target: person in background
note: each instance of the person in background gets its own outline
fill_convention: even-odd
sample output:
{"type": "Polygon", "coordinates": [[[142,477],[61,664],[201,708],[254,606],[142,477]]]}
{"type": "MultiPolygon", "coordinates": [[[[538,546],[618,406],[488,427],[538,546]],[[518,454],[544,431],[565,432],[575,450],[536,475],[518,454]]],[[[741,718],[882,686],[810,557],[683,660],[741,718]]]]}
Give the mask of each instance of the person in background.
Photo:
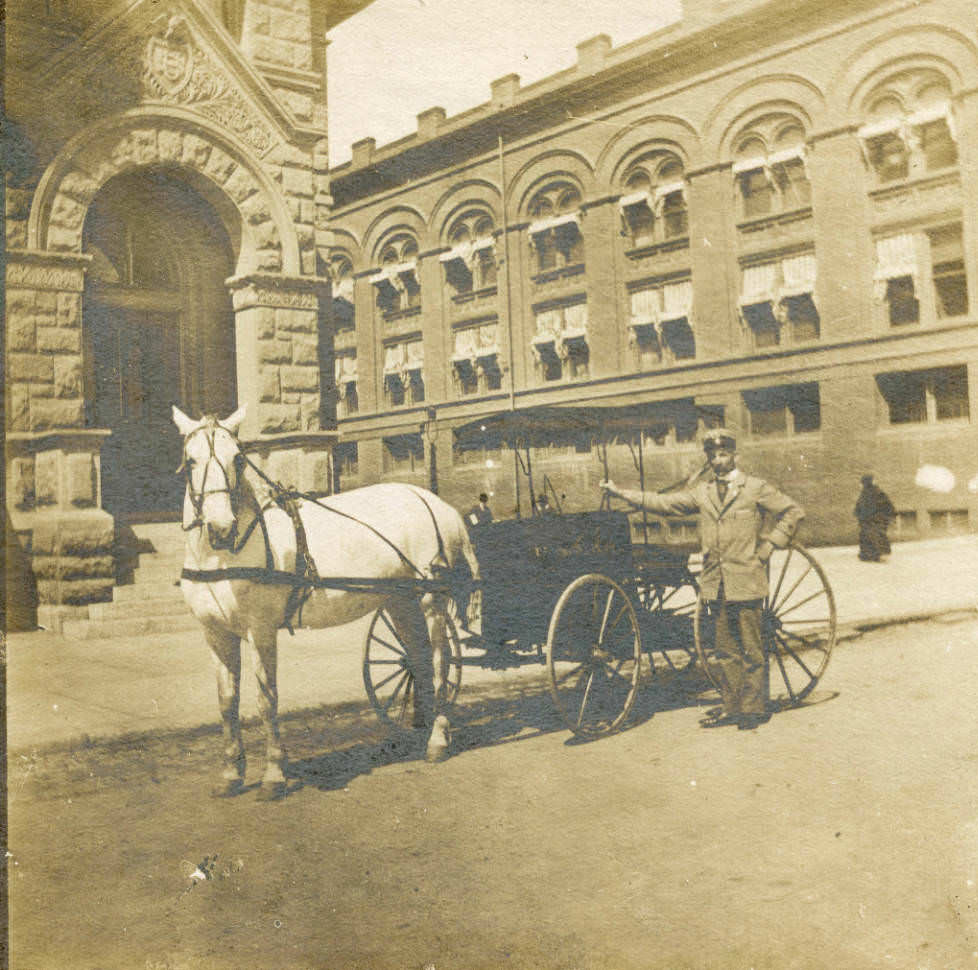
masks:
{"type": "Polygon", "coordinates": [[[479,500],[477,505],[473,506],[467,515],[466,520],[469,525],[481,525],[489,523],[493,521],[493,515],[488,505],[488,494],[483,492],[478,497],[479,500]]]}
{"type": "Polygon", "coordinates": [[[868,562],[881,562],[883,556],[889,555],[891,548],[887,533],[888,526],[895,517],[895,510],[890,500],[883,490],[874,484],[873,476],[868,474],[861,477],[862,490],[854,508],[854,514],[859,524],[859,559],[868,562]]]}
{"type": "Polygon", "coordinates": [[[553,515],[553,510],[545,493],[540,493],[537,498],[536,503],[536,511],[538,515],[545,516],[553,515]]]}
{"type": "Polygon", "coordinates": [[[739,729],[750,730],[767,721],[769,693],[768,665],[762,639],[762,605],[768,590],[767,562],[774,548],[786,547],[805,513],[799,505],[767,482],[745,474],[736,467],[736,442],[733,434],[719,427],[704,434],[703,447],[712,472],[687,489],[664,493],[621,490],[610,480],[599,485],[609,494],[658,515],[685,516],[698,513],[703,559],[699,594],[715,623],[716,668],[723,707],[701,723],[709,727],[735,723],[739,729]],[[763,531],[765,514],[773,523],[768,531],[763,531]]]}

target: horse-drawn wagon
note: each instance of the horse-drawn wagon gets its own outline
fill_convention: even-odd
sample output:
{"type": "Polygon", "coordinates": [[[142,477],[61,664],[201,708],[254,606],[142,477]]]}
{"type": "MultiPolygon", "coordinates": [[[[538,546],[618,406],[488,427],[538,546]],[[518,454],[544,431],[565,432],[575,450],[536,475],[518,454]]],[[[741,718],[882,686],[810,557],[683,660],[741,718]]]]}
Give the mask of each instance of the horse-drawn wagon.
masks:
{"type": "MultiPolygon", "coordinates": [[[[551,695],[561,717],[574,734],[593,738],[622,727],[632,710],[645,670],[688,667],[695,657],[712,680],[713,630],[697,595],[694,545],[654,542],[647,514],[634,521],[604,501],[598,510],[562,514],[559,491],[545,478],[555,506],[545,513],[534,491],[532,456],[533,427],[568,427],[595,445],[608,478],[607,443],[636,424],[634,409],[539,408],[505,413],[457,430],[458,436],[492,433],[511,448],[529,489],[531,516],[520,517],[520,474],[516,474],[517,517],[467,530],[459,512],[431,492],[409,485],[383,484],[322,498],[296,492],[270,479],[241,449],[235,434],[244,410],[221,422],[210,416],[195,422],[174,408],[174,418],[184,437],[186,559],[181,586],[215,656],[225,741],[224,794],[237,794],[244,782],[244,751],[239,720],[240,642],[245,637],[254,647],[267,749],[262,791],[275,798],[285,791],[285,758],[277,727],[276,645],[278,629],[291,624],[301,606],[307,625],[326,628],[369,616],[362,671],[368,696],[381,719],[394,725],[431,726],[427,755],[432,761],[448,755],[449,711],[458,694],[467,652],[480,647],[487,656],[530,650],[546,664],[551,695]],[[467,623],[465,576],[474,581],[481,600],[481,625],[467,623]]],[[[762,633],[775,678],[774,701],[796,704],[812,691],[825,668],[835,639],[835,602],[822,570],[808,552],[796,545],[773,558],[762,633]]],[[[644,484],[641,435],[634,463],[644,484]]]]}
{"type": "MultiPolygon", "coordinates": [[[[541,407],[503,412],[456,429],[456,439],[463,444],[482,439],[513,449],[516,468],[517,517],[471,526],[470,534],[481,571],[481,624],[468,624],[464,600],[452,612],[450,628],[452,698],[458,695],[465,658],[480,650],[486,663],[519,662],[530,651],[546,664],[551,694],[561,718],[577,736],[596,737],[621,727],[629,717],[644,676],[687,671],[698,663],[710,682],[714,682],[712,620],[698,599],[699,542],[684,531],[675,537],[643,509],[631,515],[612,509],[606,499],[596,511],[562,512],[560,483],[544,475],[542,495],[553,496],[544,508],[535,490],[531,447],[537,431],[559,429],[581,435],[596,451],[608,478],[608,445],[618,439],[628,445],[642,489],[645,477],[640,410],[633,407],[604,408],[541,407]],[[529,496],[530,516],[521,517],[521,478],[529,496]]],[[[771,668],[771,698],[779,706],[795,705],[811,693],[825,669],[835,640],[835,604],[827,579],[812,554],[796,543],[771,558],[770,592],[763,609],[763,637],[771,668]]],[[[392,640],[390,628],[378,614],[365,644],[364,677],[368,693],[382,717],[389,718],[391,695],[398,691],[400,720],[407,718],[411,676],[405,646],[392,640]],[[402,665],[397,678],[386,672],[391,663],[402,665]]],[[[691,483],[704,469],[697,470],[663,491],[691,483]]]]}

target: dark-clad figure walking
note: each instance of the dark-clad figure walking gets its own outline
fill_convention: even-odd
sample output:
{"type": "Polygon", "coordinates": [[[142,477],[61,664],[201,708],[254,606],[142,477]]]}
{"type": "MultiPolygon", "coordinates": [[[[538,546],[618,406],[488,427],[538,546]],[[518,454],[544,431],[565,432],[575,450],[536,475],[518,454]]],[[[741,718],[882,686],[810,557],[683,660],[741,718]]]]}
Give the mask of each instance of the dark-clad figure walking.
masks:
{"type": "Polygon", "coordinates": [[[767,562],[774,548],[787,547],[804,513],[801,507],[766,481],[746,475],[736,467],[736,438],[724,429],[713,429],[705,434],[703,444],[713,475],[687,489],[662,494],[618,489],[612,481],[600,483],[608,493],[659,515],[683,516],[699,513],[703,566],[700,578],[700,594],[715,622],[717,667],[724,712],[706,725],[735,724],[741,729],[750,729],[767,720],[769,691],[767,658],[763,647],[761,621],[763,601],[768,592],[767,562]],[[762,535],[765,513],[774,525],[762,535]]]}
{"type": "Polygon", "coordinates": [[[493,521],[493,515],[491,510],[488,505],[488,497],[487,493],[480,493],[478,504],[472,507],[466,516],[466,520],[469,525],[481,525],[489,523],[493,521]]]}
{"type": "Polygon", "coordinates": [[[861,480],[862,489],[854,509],[854,514],[859,523],[859,560],[871,562],[881,562],[883,556],[889,555],[891,548],[887,533],[888,526],[895,517],[895,510],[889,498],[884,491],[875,484],[872,475],[864,475],[861,480]]]}

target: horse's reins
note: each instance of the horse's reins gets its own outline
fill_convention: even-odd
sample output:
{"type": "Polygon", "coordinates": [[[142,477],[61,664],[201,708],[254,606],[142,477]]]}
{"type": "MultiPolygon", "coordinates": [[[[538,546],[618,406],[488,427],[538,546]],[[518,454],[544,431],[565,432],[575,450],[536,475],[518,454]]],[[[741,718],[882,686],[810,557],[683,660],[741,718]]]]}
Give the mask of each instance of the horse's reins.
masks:
{"type": "MultiPolygon", "coordinates": [[[[182,568],[181,578],[206,583],[231,580],[248,580],[293,587],[286,608],[285,626],[291,630],[291,620],[314,589],[332,589],[354,592],[417,592],[421,590],[445,590],[445,583],[428,577],[389,539],[374,527],[352,515],[327,505],[314,496],[288,488],[272,479],[242,451],[234,457],[248,465],[271,490],[271,503],[260,505],[254,495],[256,515],[237,543],[232,544],[231,553],[240,552],[257,526],[261,525],[266,552],[266,566],[224,566],[213,569],[182,568]],[[299,501],[307,501],[370,530],[396,553],[400,560],[415,573],[417,578],[382,578],[320,577],[310,553],[298,507],[299,501]],[[289,515],[296,533],[296,572],[274,569],[270,540],[264,516],[271,504],[277,505],[289,515]]],[[[203,503],[207,495],[227,493],[237,522],[237,487],[232,488],[227,470],[216,457],[213,434],[220,425],[213,421],[188,434],[184,447],[184,459],[177,472],[186,471],[189,498],[194,512],[194,520],[183,527],[185,532],[203,526],[203,503]],[[209,455],[200,489],[194,489],[190,473],[191,463],[186,453],[186,444],[195,435],[206,430],[209,455]],[[217,464],[225,479],[225,488],[206,489],[207,477],[211,461],[217,464]]],[[[431,563],[436,572],[449,568],[444,548],[444,542],[433,511],[420,493],[412,489],[430,514],[438,543],[438,553],[431,563]]]]}

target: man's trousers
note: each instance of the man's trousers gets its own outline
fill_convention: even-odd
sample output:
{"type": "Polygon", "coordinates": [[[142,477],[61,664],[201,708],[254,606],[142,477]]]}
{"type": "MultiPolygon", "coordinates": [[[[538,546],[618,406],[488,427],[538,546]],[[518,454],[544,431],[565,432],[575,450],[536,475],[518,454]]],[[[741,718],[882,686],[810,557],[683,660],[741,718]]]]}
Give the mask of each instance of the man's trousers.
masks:
{"type": "Polygon", "coordinates": [[[767,659],[762,642],[762,600],[728,601],[724,599],[722,586],[719,600],[707,602],[715,628],[715,656],[712,670],[718,682],[725,713],[729,715],[766,713],[769,693],[769,675],[767,659]]]}

